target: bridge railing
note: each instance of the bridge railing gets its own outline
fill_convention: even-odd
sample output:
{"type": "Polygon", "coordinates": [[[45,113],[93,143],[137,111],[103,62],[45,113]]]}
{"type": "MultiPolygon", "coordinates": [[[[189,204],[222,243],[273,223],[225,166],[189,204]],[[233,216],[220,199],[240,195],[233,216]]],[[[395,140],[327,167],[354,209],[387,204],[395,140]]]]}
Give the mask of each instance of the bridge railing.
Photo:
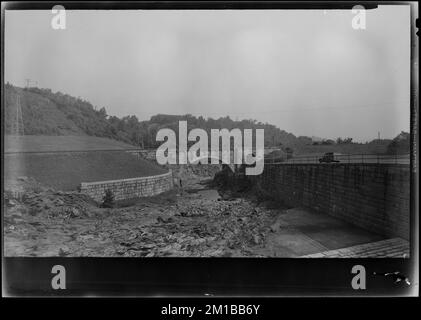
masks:
{"type": "Polygon", "coordinates": [[[329,164],[334,163],[367,163],[400,164],[410,164],[410,155],[408,154],[384,155],[386,154],[335,154],[331,159],[324,158],[324,154],[318,154],[316,155],[296,156],[288,159],[284,159],[277,157],[273,157],[269,155],[265,157],[265,163],[270,164],[294,164],[317,163],[329,164]]]}

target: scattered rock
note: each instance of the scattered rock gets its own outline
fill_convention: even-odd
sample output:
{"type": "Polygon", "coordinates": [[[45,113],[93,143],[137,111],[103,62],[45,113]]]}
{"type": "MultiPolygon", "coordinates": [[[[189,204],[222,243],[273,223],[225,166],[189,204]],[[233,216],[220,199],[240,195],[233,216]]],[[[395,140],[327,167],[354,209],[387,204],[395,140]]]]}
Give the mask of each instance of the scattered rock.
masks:
{"type": "Polygon", "coordinates": [[[260,237],[258,235],[254,235],[253,238],[254,245],[255,244],[257,245],[260,244],[260,237]]]}
{"type": "Polygon", "coordinates": [[[64,246],[60,248],[58,254],[58,256],[63,257],[63,256],[67,256],[70,252],[69,248],[66,246],[64,246]]]}
{"type": "MultiPolygon", "coordinates": [[[[171,199],[162,198],[153,200],[145,199],[125,207],[118,207],[105,210],[100,208],[83,194],[58,191],[51,191],[34,184],[35,188],[24,187],[24,202],[12,197],[13,205],[8,207],[5,217],[5,227],[6,240],[16,246],[16,237],[21,237],[21,253],[38,256],[47,254],[63,256],[109,256],[148,257],[163,256],[192,257],[204,256],[208,257],[237,256],[246,249],[255,250],[254,245],[265,243],[265,237],[259,232],[263,229],[268,231],[273,221],[273,214],[264,207],[255,208],[253,202],[240,198],[233,198],[229,192],[223,194],[221,199],[206,196],[198,192],[186,193],[177,199],[173,194],[171,199]],[[58,249],[42,240],[51,237],[51,241],[62,244],[58,249]],[[36,243],[36,247],[28,245],[36,243]]],[[[205,186],[197,180],[182,182],[185,189],[204,190],[205,186]]],[[[26,187],[32,181],[22,182],[26,187]]],[[[247,253],[249,257],[254,253],[247,253]]]]}
{"type": "Polygon", "coordinates": [[[73,218],[78,217],[80,214],[79,210],[76,208],[72,208],[70,213],[70,217],[73,218]]]}
{"type": "Polygon", "coordinates": [[[13,207],[17,205],[18,204],[17,201],[16,201],[13,199],[7,199],[6,204],[8,207],[13,207]]]}

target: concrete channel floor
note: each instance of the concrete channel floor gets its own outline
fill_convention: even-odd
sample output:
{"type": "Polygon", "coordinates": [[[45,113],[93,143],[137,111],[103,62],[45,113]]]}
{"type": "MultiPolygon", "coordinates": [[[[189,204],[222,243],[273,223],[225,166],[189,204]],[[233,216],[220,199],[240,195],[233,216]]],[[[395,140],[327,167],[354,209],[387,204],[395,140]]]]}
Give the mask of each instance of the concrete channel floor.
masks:
{"type": "Polygon", "coordinates": [[[385,237],[365,230],[338,219],[325,214],[312,212],[307,209],[299,208],[293,208],[283,211],[280,214],[272,228],[272,232],[267,235],[265,248],[263,248],[261,253],[267,256],[278,257],[300,257],[306,255],[314,254],[326,251],[338,249],[384,240],[385,237]]]}
{"type": "Polygon", "coordinates": [[[302,256],[302,258],[409,258],[410,254],[410,247],[408,241],[400,238],[390,238],[392,239],[383,240],[344,248],[335,250],[324,251],[320,253],[302,256]]]}

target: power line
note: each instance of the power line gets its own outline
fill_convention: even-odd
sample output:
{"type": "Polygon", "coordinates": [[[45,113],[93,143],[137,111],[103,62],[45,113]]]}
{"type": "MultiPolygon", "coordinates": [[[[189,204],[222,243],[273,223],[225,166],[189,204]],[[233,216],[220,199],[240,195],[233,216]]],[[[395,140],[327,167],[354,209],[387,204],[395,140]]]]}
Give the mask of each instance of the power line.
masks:
{"type": "Polygon", "coordinates": [[[11,134],[14,135],[24,135],[24,126],[22,112],[21,104],[19,95],[17,95],[16,98],[15,118],[12,122],[11,134]]]}

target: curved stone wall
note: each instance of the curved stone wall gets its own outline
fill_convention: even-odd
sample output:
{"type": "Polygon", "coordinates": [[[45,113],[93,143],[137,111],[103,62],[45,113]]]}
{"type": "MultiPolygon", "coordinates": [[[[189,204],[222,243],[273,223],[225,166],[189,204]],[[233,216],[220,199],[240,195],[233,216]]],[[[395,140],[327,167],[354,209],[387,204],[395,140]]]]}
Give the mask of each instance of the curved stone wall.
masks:
{"type": "Polygon", "coordinates": [[[173,181],[172,172],[171,170],[167,173],[153,176],[133,178],[117,180],[90,182],[82,182],[80,186],[80,191],[85,194],[86,194],[96,201],[101,202],[107,189],[112,191],[115,200],[120,200],[131,199],[139,197],[147,197],[156,195],[169,190],[173,188],[173,181]]]}

